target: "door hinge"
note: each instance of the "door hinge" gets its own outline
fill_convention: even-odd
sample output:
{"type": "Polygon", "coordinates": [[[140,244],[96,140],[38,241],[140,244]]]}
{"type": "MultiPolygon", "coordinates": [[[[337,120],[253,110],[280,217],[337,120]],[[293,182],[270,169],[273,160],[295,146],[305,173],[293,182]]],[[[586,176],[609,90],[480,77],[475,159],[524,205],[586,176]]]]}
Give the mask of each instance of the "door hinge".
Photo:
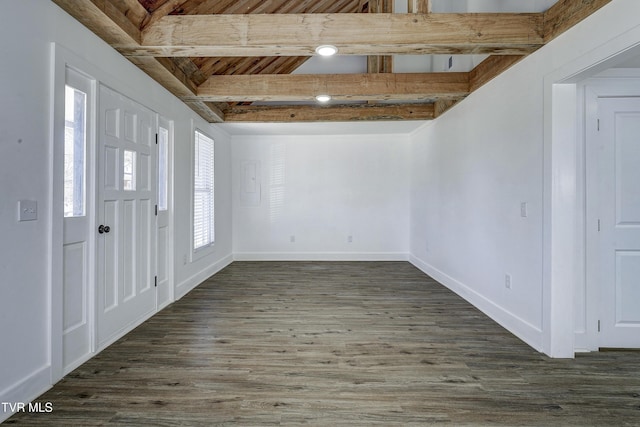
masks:
{"type": "Polygon", "coordinates": [[[600,332],[601,328],[601,323],[599,319],[598,321],[597,325],[598,323],[597,329],[598,327],[598,332],[600,332]]]}
{"type": "Polygon", "coordinates": [[[600,219],[598,219],[597,222],[597,227],[599,233],[601,230],[601,226],[600,219]]]}
{"type": "Polygon", "coordinates": [[[155,135],[155,142],[157,146],[158,143],[158,139],[159,137],[157,132],[155,135]]]}
{"type": "MultiPolygon", "coordinates": [[[[597,119],[597,131],[600,131],[600,119],[597,119]]],[[[157,139],[157,134],[156,137],[157,139]]]]}
{"type": "Polygon", "coordinates": [[[158,213],[158,206],[156,203],[155,208],[155,214],[157,217],[158,213]]]}
{"type": "Polygon", "coordinates": [[[154,279],[154,286],[157,287],[157,276],[155,276],[154,279]]]}

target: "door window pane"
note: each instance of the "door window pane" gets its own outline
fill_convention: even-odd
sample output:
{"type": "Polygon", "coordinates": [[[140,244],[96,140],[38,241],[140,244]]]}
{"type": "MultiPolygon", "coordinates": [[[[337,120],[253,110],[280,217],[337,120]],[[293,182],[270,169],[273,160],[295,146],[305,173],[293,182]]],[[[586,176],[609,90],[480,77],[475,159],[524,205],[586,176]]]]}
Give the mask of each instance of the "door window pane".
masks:
{"type": "Polygon", "coordinates": [[[168,156],[169,134],[169,130],[161,127],[159,128],[158,143],[158,155],[159,159],[158,168],[158,209],[165,212],[168,208],[168,156]]]}
{"type": "Polygon", "coordinates": [[[125,191],[136,191],[136,151],[124,150],[124,166],[123,179],[124,185],[123,187],[125,191]]]}
{"type": "Polygon", "coordinates": [[[64,202],[64,217],[85,216],[85,162],[86,140],[86,93],[67,85],[65,89],[65,125],[64,148],[64,188],[63,192],[64,202]]]}

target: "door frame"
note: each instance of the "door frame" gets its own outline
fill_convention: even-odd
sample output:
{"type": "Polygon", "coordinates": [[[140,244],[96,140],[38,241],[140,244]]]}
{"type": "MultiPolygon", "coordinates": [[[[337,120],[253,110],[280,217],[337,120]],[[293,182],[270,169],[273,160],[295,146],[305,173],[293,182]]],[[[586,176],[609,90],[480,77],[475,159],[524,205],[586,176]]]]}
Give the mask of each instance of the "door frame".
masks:
{"type": "Polygon", "coordinates": [[[584,113],[584,121],[583,125],[584,133],[582,149],[583,185],[580,195],[582,204],[584,208],[583,227],[584,232],[583,237],[584,258],[583,271],[583,292],[578,289],[582,304],[577,305],[576,330],[576,344],[579,349],[589,351],[597,351],[600,346],[598,323],[601,316],[600,296],[603,290],[599,278],[600,271],[599,266],[600,260],[598,230],[598,192],[597,188],[598,170],[595,147],[601,135],[597,131],[599,98],[640,97],[640,69],[613,69],[579,84],[583,98],[581,103],[584,113]]]}
{"type": "Polygon", "coordinates": [[[576,351],[587,351],[586,330],[580,330],[580,319],[586,324],[585,251],[585,233],[584,222],[586,213],[584,187],[585,180],[584,161],[584,112],[581,108],[581,96],[578,85],[588,79],[606,71],[626,60],[640,56],[640,25],[605,42],[592,50],[584,53],[543,77],[544,114],[543,159],[543,276],[542,291],[543,303],[542,338],[541,349],[547,355],[558,358],[573,358],[576,351]]]}
{"type": "MultiPolygon", "coordinates": [[[[91,82],[90,113],[87,117],[87,146],[95,147],[97,95],[97,80],[95,76],[100,72],[97,68],[59,44],[51,43],[52,68],[50,78],[50,109],[51,113],[50,126],[50,159],[49,168],[50,172],[49,189],[51,210],[49,216],[49,242],[50,246],[49,269],[50,284],[48,297],[49,301],[49,361],[51,368],[51,384],[57,383],[64,375],[63,348],[63,242],[64,216],[63,211],[64,147],[65,99],[66,69],[71,68],[83,75],[91,82]]],[[[95,355],[95,320],[94,311],[95,301],[94,286],[89,286],[88,320],[91,331],[91,350],[89,354],[75,363],[78,366],[95,355]]],[[[89,283],[95,283],[95,253],[96,243],[94,233],[88,232],[89,283]]],[[[95,186],[86,187],[86,204],[92,213],[88,216],[89,230],[95,229],[95,186]]],[[[86,172],[90,182],[95,184],[95,150],[89,149],[86,161],[86,172]]]]}
{"type": "MultiPolygon", "coordinates": [[[[47,341],[50,384],[55,384],[64,377],[63,356],[63,250],[63,188],[64,130],[66,67],[71,68],[86,76],[92,81],[93,91],[89,132],[87,143],[96,146],[99,97],[97,89],[99,83],[115,88],[121,93],[128,93],[132,100],[145,95],[139,89],[115,78],[65,47],[58,43],[50,42],[49,104],[49,177],[48,200],[50,208],[47,215],[49,233],[47,237],[48,255],[48,326],[47,341]]],[[[89,233],[89,255],[91,262],[90,280],[93,293],[90,298],[92,339],[92,351],[78,365],[94,357],[99,351],[96,342],[95,295],[97,251],[96,233],[89,233]]],[[[92,150],[91,158],[87,158],[87,173],[92,174],[93,186],[87,189],[87,203],[91,205],[92,213],[89,222],[90,231],[97,229],[97,200],[95,195],[97,182],[97,150],[92,150]]],[[[170,238],[174,239],[173,199],[174,177],[173,173],[174,157],[173,139],[170,149],[170,167],[171,215],[170,220],[171,234],[170,238]]],[[[162,105],[155,106],[143,104],[157,116],[161,116],[162,105]]],[[[170,279],[175,284],[174,261],[172,257],[170,279]]],[[[165,305],[172,303],[175,299],[172,285],[170,299],[165,305]]],[[[175,128],[173,119],[168,119],[172,124],[172,138],[175,138],[175,128]]],[[[173,240],[169,243],[172,250],[173,240]]],[[[155,313],[162,307],[156,307],[155,313]]]]}
{"type": "MultiPolygon", "coordinates": [[[[84,225],[82,234],[85,243],[84,254],[84,277],[83,281],[84,293],[82,301],[82,309],[86,326],[78,329],[86,331],[86,353],[67,364],[64,352],[66,348],[66,342],[74,342],[72,336],[67,336],[63,329],[63,374],[69,373],[87,360],[94,351],[95,346],[94,319],[94,308],[95,290],[93,285],[96,268],[95,258],[93,255],[96,242],[94,233],[95,211],[95,187],[96,171],[94,167],[96,116],[95,105],[97,81],[74,67],[66,66],[66,85],[82,90],[86,93],[85,119],[84,186],[84,215],[78,218],[74,217],[67,218],[63,216],[63,266],[66,261],[64,248],[68,243],[68,233],[74,229],[73,222],[79,222],[84,225]],[[67,229],[67,225],[71,225],[71,229],[67,229]]],[[[63,302],[63,323],[66,310],[63,302]]],[[[63,295],[66,291],[63,277],[63,295]]],[[[66,145],[66,134],[62,142],[66,145]]],[[[76,335],[77,331],[70,334],[76,335]]]]}
{"type": "MultiPolygon", "coordinates": [[[[173,242],[174,242],[174,158],[175,136],[175,121],[163,115],[158,113],[157,117],[158,137],[159,137],[160,126],[166,128],[169,132],[168,150],[167,191],[167,205],[168,240],[167,255],[169,262],[167,266],[167,283],[168,289],[166,290],[167,298],[160,301],[161,293],[160,289],[158,289],[158,295],[157,312],[172,303],[175,299],[175,269],[174,264],[175,254],[173,242]]],[[[159,185],[159,173],[160,169],[158,164],[156,178],[159,185]]],[[[156,228],[156,234],[159,230],[159,216],[156,228]]],[[[159,258],[156,261],[156,269],[159,269],[159,258]]],[[[158,160],[159,162],[159,147],[156,147],[158,160]]],[[[156,235],[156,244],[158,244],[158,239],[156,235]]],[[[157,256],[160,250],[156,250],[157,256]]]]}

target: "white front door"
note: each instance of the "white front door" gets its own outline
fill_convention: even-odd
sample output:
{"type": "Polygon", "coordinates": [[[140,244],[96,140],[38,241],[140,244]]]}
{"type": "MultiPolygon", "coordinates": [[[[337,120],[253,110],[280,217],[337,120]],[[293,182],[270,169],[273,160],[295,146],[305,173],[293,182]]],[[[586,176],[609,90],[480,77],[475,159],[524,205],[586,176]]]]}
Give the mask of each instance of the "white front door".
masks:
{"type": "Polygon", "coordinates": [[[640,98],[600,98],[598,102],[599,136],[596,150],[598,158],[598,207],[599,231],[598,235],[599,257],[599,285],[601,292],[600,304],[599,347],[640,348],[640,98]]]}
{"type": "Polygon", "coordinates": [[[97,335],[98,347],[102,348],[156,311],[156,218],[155,214],[156,198],[156,142],[157,116],[147,108],[100,84],[99,96],[98,135],[98,189],[97,238],[98,256],[97,335]]]}
{"type": "Polygon", "coordinates": [[[93,186],[91,171],[89,167],[92,156],[90,138],[93,85],[91,80],[72,69],[66,68],[63,174],[64,178],[63,189],[64,206],[63,223],[63,253],[62,311],[63,337],[62,360],[63,374],[67,374],[85,360],[93,352],[93,313],[90,301],[93,296],[93,289],[88,285],[92,282],[92,246],[90,225],[93,212],[90,194],[87,189],[93,186]]]}

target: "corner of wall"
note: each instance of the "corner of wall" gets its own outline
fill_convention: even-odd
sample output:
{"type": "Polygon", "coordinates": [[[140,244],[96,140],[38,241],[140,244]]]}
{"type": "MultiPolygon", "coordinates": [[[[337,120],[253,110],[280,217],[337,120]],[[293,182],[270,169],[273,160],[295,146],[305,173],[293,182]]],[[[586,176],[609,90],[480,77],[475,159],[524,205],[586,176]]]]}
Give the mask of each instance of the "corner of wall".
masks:
{"type": "MultiPolygon", "coordinates": [[[[0,392],[0,402],[15,404],[19,403],[26,404],[32,401],[52,387],[51,380],[51,366],[47,365],[38,369],[28,376],[17,383],[10,386],[6,389],[0,392]]],[[[4,404],[0,411],[0,424],[17,412],[15,410],[11,410],[9,406],[5,409],[4,404]]]]}
{"type": "Polygon", "coordinates": [[[543,340],[544,336],[543,331],[476,292],[470,287],[441,271],[424,261],[411,254],[408,261],[417,268],[474,306],[490,318],[537,351],[541,352],[543,349],[543,340]]]}
{"type": "Polygon", "coordinates": [[[175,297],[174,302],[179,300],[196,287],[232,263],[234,259],[233,254],[228,254],[219,260],[203,270],[189,277],[176,285],[175,290],[175,297]]]}

